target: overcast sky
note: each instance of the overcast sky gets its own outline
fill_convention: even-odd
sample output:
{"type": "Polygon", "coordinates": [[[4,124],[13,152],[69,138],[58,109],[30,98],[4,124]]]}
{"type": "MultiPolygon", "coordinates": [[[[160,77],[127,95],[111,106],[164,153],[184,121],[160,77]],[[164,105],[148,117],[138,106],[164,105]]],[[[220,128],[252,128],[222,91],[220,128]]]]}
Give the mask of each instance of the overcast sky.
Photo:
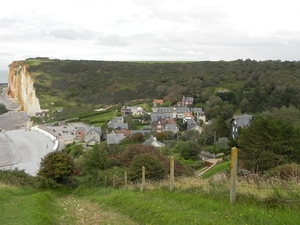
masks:
{"type": "Polygon", "coordinates": [[[62,0],[42,1],[38,0],[15,0],[2,2],[0,10],[0,69],[6,69],[12,61],[25,59],[31,57],[46,57],[64,59],[102,60],[127,61],[187,61],[252,59],[257,60],[300,60],[300,17],[299,8],[300,4],[298,0],[273,1],[265,0],[251,0],[246,1],[236,0],[159,0],[62,0]]]}

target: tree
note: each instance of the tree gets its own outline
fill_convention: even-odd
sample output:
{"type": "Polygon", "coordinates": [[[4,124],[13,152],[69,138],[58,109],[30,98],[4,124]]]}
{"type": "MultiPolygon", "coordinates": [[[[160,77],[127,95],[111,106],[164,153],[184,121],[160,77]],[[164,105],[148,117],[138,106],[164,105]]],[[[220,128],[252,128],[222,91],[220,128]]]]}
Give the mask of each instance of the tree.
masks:
{"type": "Polygon", "coordinates": [[[225,150],[229,149],[228,140],[228,138],[224,137],[220,138],[219,138],[216,143],[216,146],[218,149],[225,150]]]}
{"type": "Polygon", "coordinates": [[[200,136],[199,143],[203,146],[210,145],[214,143],[214,133],[213,126],[209,124],[207,124],[203,126],[203,130],[200,136]]]}
{"type": "Polygon", "coordinates": [[[101,149],[99,145],[94,145],[92,149],[89,150],[83,154],[80,162],[80,166],[82,170],[82,173],[90,173],[95,172],[99,170],[103,170],[107,168],[107,154],[101,149]]]}
{"type": "Polygon", "coordinates": [[[73,175],[74,171],[74,162],[72,158],[67,154],[63,152],[55,151],[56,152],[51,152],[46,155],[42,160],[40,164],[40,170],[39,168],[38,176],[49,178],[57,182],[58,183],[63,183],[68,180],[69,177],[73,175]]]}
{"type": "Polygon", "coordinates": [[[133,120],[131,116],[124,116],[124,122],[127,123],[128,123],[128,129],[131,130],[135,130],[137,129],[137,125],[135,120],[133,120]]]}
{"type": "Polygon", "coordinates": [[[221,116],[217,116],[217,118],[215,119],[213,119],[212,123],[213,131],[216,132],[217,138],[226,137],[228,137],[230,134],[230,130],[229,123],[226,122],[221,116]]]}
{"type": "Polygon", "coordinates": [[[250,103],[247,98],[244,97],[241,101],[239,105],[239,107],[242,113],[247,113],[245,112],[249,111],[250,105],[250,103]]]}
{"type": "Polygon", "coordinates": [[[165,165],[168,165],[168,158],[164,155],[161,153],[159,149],[155,147],[150,145],[132,144],[133,145],[129,145],[119,156],[120,161],[121,161],[123,166],[126,167],[128,167],[131,163],[133,158],[138,155],[141,154],[146,154],[146,153],[158,159],[165,165]]]}
{"type": "Polygon", "coordinates": [[[299,144],[298,130],[294,129],[292,124],[286,121],[271,115],[258,115],[253,117],[249,126],[244,129],[239,129],[239,135],[237,139],[237,142],[241,150],[241,158],[244,162],[247,168],[255,172],[263,172],[271,168],[293,161],[297,160],[299,154],[296,146],[299,144]]]}
{"type": "Polygon", "coordinates": [[[185,141],[192,141],[197,142],[199,140],[200,136],[200,134],[198,130],[188,130],[184,132],[181,138],[182,139],[185,141]]]}
{"type": "Polygon", "coordinates": [[[274,112],[274,116],[282,119],[283,120],[287,121],[291,124],[293,124],[293,127],[296,128],[300,128],[300,110],[294,106],[293,105],[289,105],[289,107],[286,107],[284,106],[279,109],[275,109],[274,112]]]}
{"type": "Polygon", "coordinates": [[[175,152],[180,153],[180,156],[184,159],[191,159],[195,160],[199,159],[199,154],[201,151],[200,145],[196,142],[188,141],[184,141],[186,142],[180,142],[175,145],[175,152]]]}
{"type": "Polygon", "coordinates": [[[168,140],[169,140],[169,136],[168,133],[164,132],[157,132],[152,136],[156,137],[157,140],[161,142],[168,140]]]}

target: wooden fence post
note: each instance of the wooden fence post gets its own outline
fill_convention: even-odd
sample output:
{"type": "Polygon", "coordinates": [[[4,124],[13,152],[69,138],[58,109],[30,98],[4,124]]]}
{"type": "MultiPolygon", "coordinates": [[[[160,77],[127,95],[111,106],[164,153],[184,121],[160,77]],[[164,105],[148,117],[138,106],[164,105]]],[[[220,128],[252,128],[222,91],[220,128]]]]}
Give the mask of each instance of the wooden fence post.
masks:
{"type": "Polygon", "coordinates": [[[231,176],[230,193],[230,202],[231,204],[235,203],[236,199],[236,190],[237,172],[237,164],[238,156],[237,158],[238,153],[238,149],[235,147],[234,146],[231,150],[231,176]]]}
{"type": "Polygon", "coordinates": [[[115,183],[115,175],[113,175],[113,185],[114,189],[116,184],[115,183]]]}
{"type": "Polygon", "coordinates": [[[124,175],[124,185],[126,189],[127,186],[127,172],[125,170],[124,175]]]}
{"type": "Polygon", "coordinates": [[[145,168],[143,165],[142,170],[142,184],[141,191],[145,191],[145,168]]]}
{"type": "Polygon", "coordinates": [[[173,155],[170,159],[170,191],[173,192],[174,190],[174,159],[173,155]]]}
{"type": "Polygon", "coordinates": [[[104,179],[105,187],[107,187],[107,176],[105,176],[105,181],[104,179]]]}

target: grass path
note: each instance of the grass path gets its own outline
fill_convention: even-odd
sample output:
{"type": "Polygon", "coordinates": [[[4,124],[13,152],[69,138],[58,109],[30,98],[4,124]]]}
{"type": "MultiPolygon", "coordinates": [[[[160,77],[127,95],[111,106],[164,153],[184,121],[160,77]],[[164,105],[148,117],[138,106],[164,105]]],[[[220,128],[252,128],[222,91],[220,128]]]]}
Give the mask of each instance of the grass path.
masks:
{"type": "Polygon", "coordinates": [[[70,196],[62,197],[58,198],[58,205],[64,210],[64,214],[59,220],[59,225],[68,224],[72,224],[77,225],[81,224],[90,225],[131,225],[138,225],[134,222],[128,217],[119,213],[107,210],[103,210],[97,203],[94,203],[85,199],[75,197],[68,195],[70,196]]]}

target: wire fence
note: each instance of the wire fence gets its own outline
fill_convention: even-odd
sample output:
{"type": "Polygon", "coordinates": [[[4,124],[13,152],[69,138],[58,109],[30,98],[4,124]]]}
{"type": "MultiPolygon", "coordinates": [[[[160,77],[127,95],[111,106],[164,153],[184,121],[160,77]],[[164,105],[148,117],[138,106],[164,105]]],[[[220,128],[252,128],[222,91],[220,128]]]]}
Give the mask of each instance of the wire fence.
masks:
{"type": "Polygon", "coordinates": [[[108,175],[101,178],[104,186],[106,187],[123,188],[128,188],[142,191],[156,189],[168,189],[172,192],[175,190],[192,190],[200,193],[210,193],[215,196],[227,194],[230,202],[235,203],[237,197],[250,198],[248,199],[254,198],[258,201],[280,202],[285,205],[292,204],[300,206],[300,180],[298,175],[290,176],[289,179],[283,179],[278,176],[267,177],[255,174],[250,174],[243,176],[237,176],[237,169],[236,165],[237,159],[237,154],[233,154],[232,157],[236,157],[231,159],[231,169],[230,174],[226,173],[220,173],[208,179],[202,179],[198,177],[176,177],[174,174],[174,158],[170,158],[170,167],[168,176],[164,179],[157,180],[152,179],[157,173],[164,172],[165,174],[165,170],[147,170],[147,167],[143,167],[137,172],[133,174],[129,173],[126,171],[121,174],[108,175]]]}

